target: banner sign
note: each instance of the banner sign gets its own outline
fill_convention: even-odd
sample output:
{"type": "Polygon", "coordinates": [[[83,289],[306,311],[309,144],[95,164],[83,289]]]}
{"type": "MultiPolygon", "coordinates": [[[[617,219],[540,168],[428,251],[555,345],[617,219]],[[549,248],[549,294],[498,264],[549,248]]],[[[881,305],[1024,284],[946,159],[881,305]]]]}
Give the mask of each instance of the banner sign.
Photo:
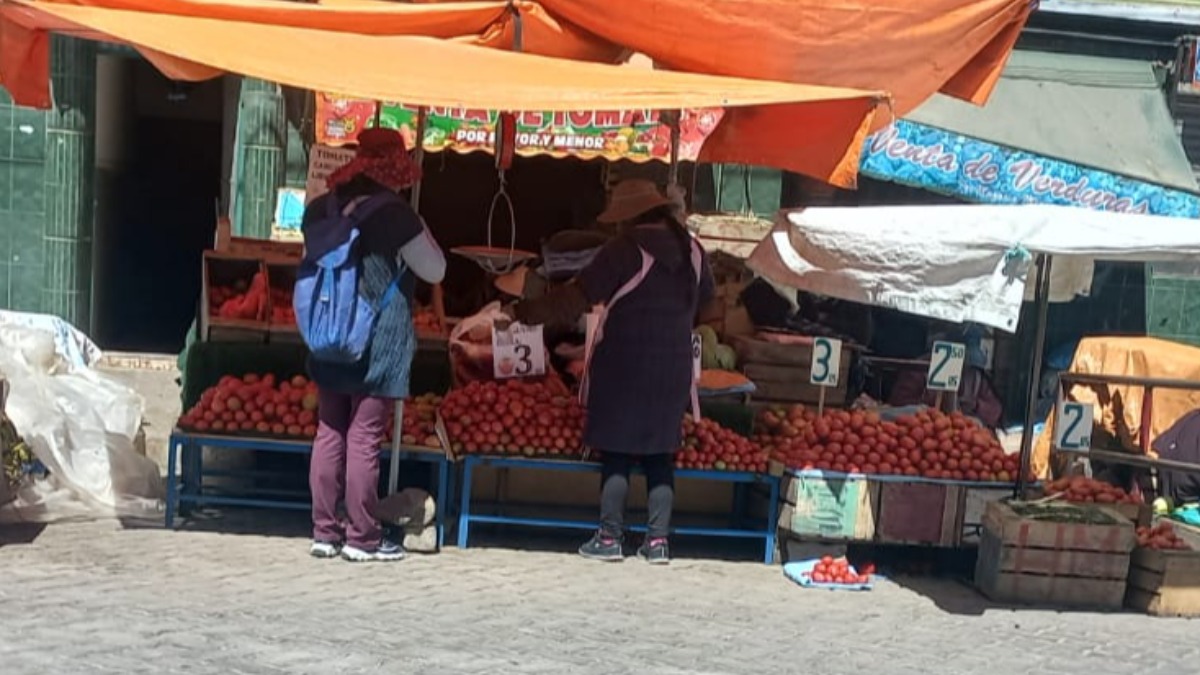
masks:
{"type": "MultiPolygon", "coordinates": [[[[670,161],[670,129],[659,121],[658,113],[650,110],[627,111],[525,112],[517,113],[516,153],[525,156],[542,155],[636,161],[670,161]]],[[[430,153],[448,149],[463,153],[481,150],[491,152],[498,114],[494,111],[430,107],[427,114],[424,147],[430,153]]],[[[375,103],[318,93],[316,111],[316,143],[334,146],[352,142],[363,128],[374,125],[375,103]]],[[[680,124],[680,161],[695,161],[705,140],[723,117],[723,109],[684,110],[680,124]]],[[[410,148],[416,147],[417,106],[384,103],[380,118],[380,126],[400,130],[410,148]]]]}
{"type": "Polygon", "coordinates": [[[870,136],[865,143],[860,169],[865,175],[972,201],[994,204],[1050,204],[1083,207],[1097,210],[1194,218],[1200,217],[1200,196],[1183,191],[1076,165],[1071,163],[1005,147],[899,119],[893,125],[870,136]]]}

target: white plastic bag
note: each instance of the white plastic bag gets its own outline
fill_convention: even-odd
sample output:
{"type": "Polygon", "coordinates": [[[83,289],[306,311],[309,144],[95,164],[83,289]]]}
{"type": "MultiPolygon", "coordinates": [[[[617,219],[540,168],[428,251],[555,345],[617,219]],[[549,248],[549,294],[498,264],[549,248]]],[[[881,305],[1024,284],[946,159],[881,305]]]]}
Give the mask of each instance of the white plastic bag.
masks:
{"type": "Polygon", "coordinates": [[[163,485],[156,463],[137,453],[133,444],[140,427],[144,402],[136,392],[78,362],[72,363],[55,348],[55,335],[44,330],[10,323],[0,325],[0,373],[11,385],[6,411],[32,452],[50,471],[50,479],[22,487],[15,502],[0,511],[0,519],[47,520],[89,514],[147,516],[160,510],[163,485]]]}

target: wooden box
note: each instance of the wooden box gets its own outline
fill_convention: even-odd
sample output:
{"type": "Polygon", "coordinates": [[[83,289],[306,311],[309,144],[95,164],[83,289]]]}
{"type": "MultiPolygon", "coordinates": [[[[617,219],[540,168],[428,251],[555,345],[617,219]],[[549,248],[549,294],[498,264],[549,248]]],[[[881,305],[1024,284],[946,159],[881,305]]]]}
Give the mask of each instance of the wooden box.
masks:
{"type": "Polygon", "coordinates": [[[1052,503],[1034,507],[1006,502],[990,502],[986,509],[975,574],[976,585],[985,595],[996,601],[1073,608],[1119,609],[1123,604],[1131,552],[1136,541],[1133,524],[1118,513],[1100,506],[1083,507],[1052,503]],[[1015,508],[1029,508],[1032,512],[1022,515],[1015,508]]]}
{"type": "Polygon", "coordinates": [[[780,529],[792,534],[824,540],[842,540],[869,541],[874,538],[879,485],[862,478],[833,478],[789,475],[784,477],[781,490],[780,529]]]}
{"type": "Polygon", "coordinates": [[[268,320],[269,338],[271,342],[299,343],[301,340],[294,313],[292,300],[299,267],[295,264],[283,263],[267,263],[265,267],[270,291],[268,307],[268,320]]]}
{"type": "Polygon", "coordinates": [[[1192,550],[1174,551],[1162,551],[1138,546],[1133,552],[1130,565],[1125,603],[1127,607],[1156,616],[1200,617],[1200,551],[1192,550]]]}
{"type": "Polygon", "coordinates": [[[989,503],[1003,500],[1012,496],[1014,490],[1010,487],[969,487],[965,486],[961,489],[962,494],[960,546],[978,546],[981,540],[985,512],[989,503]]]}
{"type": "Polygon", "coordinates": [[[879,489],[879,512],[876,532],[878,541],[882,543],[952,547],[959,543],[961,532],[962,491],[960,487],[951,485],[917,482],[883,482],[879,489]]]}
{"type": "Polygon", "coordinates": [[[256,275],[266,273],[261,259],[241,257],[206,251],[203,256],[202,281],[200,304],[199,333],[202,340],[209,341],[244,342],[265,342],[268,333],[267,310],[268,302],[264,302],[253,317],[228,318],[220,315],[221,305],[228,288],[243,293],[249,289],[256,275]]]}

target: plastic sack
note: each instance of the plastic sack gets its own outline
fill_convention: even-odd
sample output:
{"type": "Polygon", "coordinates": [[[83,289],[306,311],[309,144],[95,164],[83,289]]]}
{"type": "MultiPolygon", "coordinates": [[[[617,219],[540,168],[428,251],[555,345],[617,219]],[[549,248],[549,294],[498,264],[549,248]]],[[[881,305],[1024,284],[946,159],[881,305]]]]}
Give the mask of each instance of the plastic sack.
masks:
{"type": "Polygon", "coordinates": [[[71,359],[56,348],[54,333],[16,324],[0,325],[0,374],[11,386],[5,410],[35,456],[50,471],[47,480],[27,481],[18,489],[17,500],[0,510],[0,520],[30,520],[45,521],[84,515],[148,517],[160,511],[163,483],[156,463],[136,452],[134,443],[142,422],[143,400],[136,392],[71,359]]]}
{"type": "MultiPolygon", "coordinates": [[[[493,302],[482,308],[479,312],[460,321],[451,332],[448,339],[449,355],[452,371],[454,387],[460,387],[473,381],[490,381],[495,379],[494,374],[492,338],[493,325],[498,321],[507,322],[513,320],[502,311],[500,302],[493,302]]],[[[548,349],[545,355],[546,377],[557,377],[550,363],[550,355],[548,349]]]]}

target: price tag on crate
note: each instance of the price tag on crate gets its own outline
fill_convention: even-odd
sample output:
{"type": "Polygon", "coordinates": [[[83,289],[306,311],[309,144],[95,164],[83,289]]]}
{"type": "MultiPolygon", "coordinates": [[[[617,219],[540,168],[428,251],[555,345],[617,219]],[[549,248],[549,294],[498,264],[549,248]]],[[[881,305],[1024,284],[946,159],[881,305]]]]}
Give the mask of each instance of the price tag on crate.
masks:
{"type": "Polygon", "coordinates": [[[512,323],[504,327],[493,325],[492,337],[494,377],[498,379],[504,379],[516,377],[531,377],[544,375],[546,371],[545,350],[543,339],[543,329],[542,325],[528,326],[517,323],[512,323]]]}
{"type": "Polygon", "coordinates": [[[810,384],[826,387],[837,387],[839,383],[840,361],[842,350],[842,342],[837,339],[826,337],[818,337],[814,339],[810,373],[810,384]]]}
{"type": "Polygon", "coordinates": [[[927,389],[935,391],[957,391],[960,386],[966,353],[966,348],[964,344],[941,341],[937,341],[933,344],[932,355],[926,381],[927,389]]]}
{"type": "Polygon", "coordinates": [[[693,375],[694,379],[698,380],[701,374],[702,366],[702,340],[699,334],[693,333],[691,339],[692,358],[693,368],[693,375]]]}
{"type": "Polygon", "coordinates": [[[1054,446],[1057,450],[1071,452],[1087,452],[1090,448],[1091,437],[1093,426],[1093,405],[1060,399],[1057,405],[1054,423],[1054,446]]]}

